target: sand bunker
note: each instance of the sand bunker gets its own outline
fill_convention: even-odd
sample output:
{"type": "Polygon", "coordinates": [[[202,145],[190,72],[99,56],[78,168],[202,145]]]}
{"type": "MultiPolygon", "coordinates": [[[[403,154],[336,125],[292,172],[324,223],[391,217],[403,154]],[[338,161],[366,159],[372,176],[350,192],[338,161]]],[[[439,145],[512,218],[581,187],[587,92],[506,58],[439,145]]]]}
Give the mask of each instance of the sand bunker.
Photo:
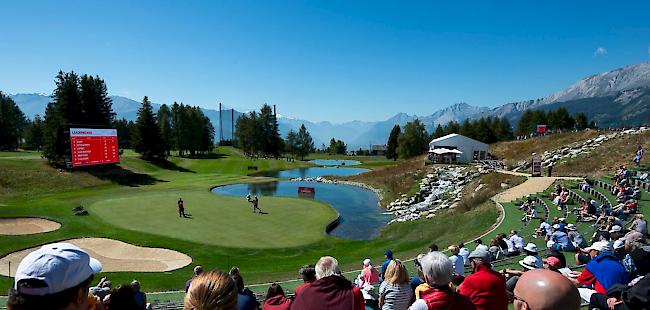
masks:
{"type": "MultiPolygon", "coordinates": [[[[189,265],[192,261],[191,257],[177,251],[166,249],[141,247],[115,240],[102,238],[83,238],[79,239],[72,239],[64,241],[74,244],[85,250],[93,257],[97,259],[102,263],[104,272],[122,272],[126,271],[139,272],[158,272],[175,270],[189,265]]],[[[19,262],[29,253],[41,246],[12,253],[0,259],[0,275],[8,276],[9,266],[9,262],[11,262],[11,275],[14,275],[19,262]]]]}
{"type": "Polygon", "coordinates": [[[0,221],[0,235],[21,235],[41,233],[53,231],[59,229],[62,225],[60,223],[40,218],[2,218],[0,221]]]}

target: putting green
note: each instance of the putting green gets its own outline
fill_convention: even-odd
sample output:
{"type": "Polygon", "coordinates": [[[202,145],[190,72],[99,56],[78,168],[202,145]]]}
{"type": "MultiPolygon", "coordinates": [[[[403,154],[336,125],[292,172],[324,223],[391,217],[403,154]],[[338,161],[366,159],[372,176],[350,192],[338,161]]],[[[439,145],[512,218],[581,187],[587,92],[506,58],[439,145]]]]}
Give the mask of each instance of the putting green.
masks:
{"type": "Polygon", "coordinates": [[[177,193],[162,192],[142,194],[135,196],[98,201],[90,206],[90,213],[117,227],[211,245],[239,248],[281,248],[298,246],[313,243],[327,236],[325,230],[326,225],[336,218],[337,214],[335,210],[327,205],[317,201],[294,198],[274,197],[261,197],[259,205],[266,214],[252,213],[252,206],[242,197],[234,197],[218,196],[207,191],[196,190],[177,193]],[[178,216],[177,201],[181,196],[185,203],[185,213],[191,214],[191,218],[182,218],[178,216]]]}

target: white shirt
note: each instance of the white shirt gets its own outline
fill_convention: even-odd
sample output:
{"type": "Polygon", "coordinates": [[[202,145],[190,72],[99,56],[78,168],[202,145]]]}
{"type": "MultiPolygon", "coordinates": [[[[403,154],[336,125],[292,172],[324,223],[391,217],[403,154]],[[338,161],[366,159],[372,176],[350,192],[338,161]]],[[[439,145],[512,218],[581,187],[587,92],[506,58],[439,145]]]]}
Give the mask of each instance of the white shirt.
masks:
{"type": "Polygon", "coordinates": [[[516,248],[520,249],[524,248],[524,239],[518,235],[514,235],[510,237],[510,241],[513,243],[516,248]]]}
{"type": "Polygon", "coordinates": [[[481,249],[485,249],[483,250],[488,251],[488,246],[487,246],[483,244],[480,244],[476,246],[476,250],[481,249]]]}
{"type": "Polygon", "coordinates": [[[469,266],[469,261],[468,257],[470,253],[468,249],[464,247],[459,249],[459,257],[460,255],[463,259],[464,264],[465,266],[469,266]]]}
{"type": "Polygon", "coordinates": [[[462,276],[464,275],[464,262],[463,258],[459,255],[453,255],[449,257],[449,258],[452,263],[453,268],[456,273],[462,276]]]}
{"type": "Polygon", "coordinates": [[[509,239],[505,239],[504,237],[504,240],[507,245],[508,249],[508,253],[516,252],[515,251],[515,250],[513,242],[512,243],[509,239]]]}
{"type": "Polygon", "coordinates": [[[428,308],[425,301],[422,299],[418,299],[411,305],[410,310],[428,310],[428,308]]]}
{"type": "Polygon", "coordinates": [[[546,222],[542,222],[540,225],[540,229],[542,229],[547,233],[551,231],[551,226],[550,224],[546,222]]]}

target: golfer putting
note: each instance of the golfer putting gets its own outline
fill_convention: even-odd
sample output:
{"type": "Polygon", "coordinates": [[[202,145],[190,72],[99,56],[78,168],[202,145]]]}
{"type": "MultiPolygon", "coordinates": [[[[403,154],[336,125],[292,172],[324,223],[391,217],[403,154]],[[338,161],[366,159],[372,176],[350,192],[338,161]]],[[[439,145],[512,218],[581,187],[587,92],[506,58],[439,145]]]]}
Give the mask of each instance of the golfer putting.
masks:
{"type": "Polygon", "coordinates": [[[254,198],[251,199],[251,195],[249,193],[246,197],[248,202],[251,202],[253,207],[253,213],[257,212],[256,211],[256,210],[260,212],[258,213],[262,213],[262,211],[258,206],[259,200],[256,194],[254,197],[254,198]]]}

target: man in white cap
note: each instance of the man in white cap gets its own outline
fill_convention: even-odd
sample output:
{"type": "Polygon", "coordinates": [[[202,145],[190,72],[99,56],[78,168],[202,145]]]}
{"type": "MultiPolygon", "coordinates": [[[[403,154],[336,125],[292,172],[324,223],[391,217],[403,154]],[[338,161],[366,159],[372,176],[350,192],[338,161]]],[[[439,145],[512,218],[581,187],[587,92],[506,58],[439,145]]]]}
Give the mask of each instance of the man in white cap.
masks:
{"type": "Polygon", "coordinates": [[[359,276],[358,281],[358,287],[363,288],[366,284],[370,285],[374,285],[379,283],[379,272],[372,264],[371,259],[367,258],[363,260],[363,268],[359,276]]]}
{"type": "Polygon", "coordinates": [[[28,255],[20,262],[15,275],[13,288],[11,289],[7,305],[9,309],[19,309],[23,310],[42,309],[66,310],[89,309],[88,289],[94,274],[102,271],[101,263],[88,255],[85,251],[69,243],[52,243],[44,246],[28,255]]]}
{"type": "Polygon", "coordinates": [[[533,243],[528,243],[523,249],[523,250],[527,255],[527,257],[531,257],[536,260],[534,266],[537,268],[543,268],[543,262],[541,258],[538,254],[538,250],[537,246],[533,243]]]}
{"type": "Polygon", "coordinates": [[[592,294],[596,292],[602,294],[606,294],[609,288],[616,284],[627,284],[630,280],[629,276],[624,267],[614,255],[610,252],[611,250],[607,241],[599,241],[584,249],[592,259],[585,266],[582,272],[577,279],[569,278],[579,287],[580,295],[585,301],[589,301],[592,294]],[[587,288],[582,286],[593,286],[594,289],[587,288]]]}

